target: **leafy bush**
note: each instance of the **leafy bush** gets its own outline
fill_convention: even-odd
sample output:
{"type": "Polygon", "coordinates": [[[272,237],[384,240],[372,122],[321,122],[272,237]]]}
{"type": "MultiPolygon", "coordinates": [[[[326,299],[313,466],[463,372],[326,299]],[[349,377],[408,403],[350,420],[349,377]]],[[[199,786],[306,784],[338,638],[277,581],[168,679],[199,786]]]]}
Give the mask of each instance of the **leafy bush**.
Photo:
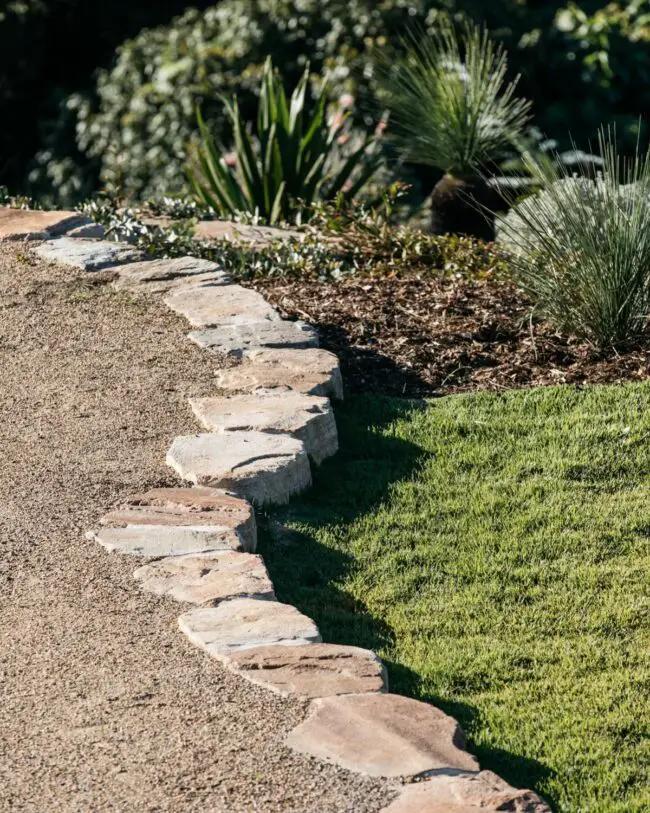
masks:
{"type": "Polygon", "coordinates": [[[548,164],[535,167],[545,188],[543,192],[522,202],[501,224],[505,240],[511,246],[513,267],[519,274],[523,286],[537,304],[541,312],[563,330],[588,340],[600,347],[619,347],[647,333],[650,310],[650,152],[627,160],[618,156],[613,133],[601,131],[598,144],[604,160],[602,172],[595,180],[571,179],[565,169],[558,177],[548,164]]]}
{"type": "Polygon", "coordinates": [[[203,119],[199,113],[201,143],[193,148],[188,177],[199,203],[214,210],[218,215],[231,216],[243,210],[258,214],[271,224],[288,221],[320,198],[353,198],[379,167],[378,158],[369,154],[375,139],[365,138],[338,169],[332,166],[332,158],[343,135],[346,122],[345,116],[340,116],[337,122],[328,123],[326,85],[319,89],[313,111],[308,112],[306,98],[309,79],[309,68],[305,71],[289,100],[278,73],[268,58],[264,67],[257,119],[256,139],[249,134],[236,97],[225,105],[232,128],[235,145],[235,167],[228,165],[203,119]]]}
{"type": "Polygon", "coordinates": [[[309,58],[314,72],[332,71],[332,93],[353,92],[363,115],[373,117],[373,53],[378,49],[392,50],[408,24],[423,24],[430,32],[441,9],[485,23],[492,35],[508,49],[513,72],[522,74],[521,93],[534,102],[539,129],[560,141],[560,150],[569,146],[568,133],[584,148],[602,120],[615,121],[626,146],[635,144],[639,111],[650,106],[650,35],[646,0],[594,0],[588,4],[559,0],[544,3],[522,0],[322,0],[192,0],[193,9],[172,20],[187,6],[187,0],[117,0],[95,3],[79,0],[18,0],[0,12],[0,107],[5,125],[0,133],[0,181],[17,191],[69,204],[101,185],[139,199],[187,190],[182,167],[187,142],[196,131],[195,108],[200,103],[208,124],[218,137],[228,140],[219,95],[237,93],[245,119],[252,119],[260,70],[266,57],[272,56],[289,84],[297,82],[309,58]]]}

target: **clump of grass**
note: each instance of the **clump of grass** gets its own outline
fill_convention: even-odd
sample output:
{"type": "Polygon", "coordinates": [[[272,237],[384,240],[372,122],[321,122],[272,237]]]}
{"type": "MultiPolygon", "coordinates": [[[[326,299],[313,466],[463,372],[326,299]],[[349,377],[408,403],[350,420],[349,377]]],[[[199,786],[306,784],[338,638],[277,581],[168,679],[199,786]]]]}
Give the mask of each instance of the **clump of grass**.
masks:
{"type": "Polygon", "coordinates": [[[378,58],[379,79],[391,117],[389,131],[411,161],[436,167],[453,176],[460,178],[474,175],[486,163],[499,157],[500,152],[522,138],[530,113],[530,102],[515,95],[518,79],[507,80],[507,55],[502,46],[491,41],[486,29],[468,22],[458,35],[450,23],[445,23],[431,36],[414,31],[402,41],[406,56],[396,63],[388,56],[378,58]]]}
{"type": "Polygon", "coordinates": [[[650,152],[625,158],[617,153],[615,133],[604,129],[598,134],[599,150],[603,158],[603,170],[596,179],[572,178],[567,169],[554,170],[550,165],[530,166],[545,188],[540,194],[523,202],[501,224],[502,233],[512,250],[512,265],[526,291],[536,303],[539,311],[561,329],[602,348],[620,348],[647,335],[650,309],[650,152]]]}

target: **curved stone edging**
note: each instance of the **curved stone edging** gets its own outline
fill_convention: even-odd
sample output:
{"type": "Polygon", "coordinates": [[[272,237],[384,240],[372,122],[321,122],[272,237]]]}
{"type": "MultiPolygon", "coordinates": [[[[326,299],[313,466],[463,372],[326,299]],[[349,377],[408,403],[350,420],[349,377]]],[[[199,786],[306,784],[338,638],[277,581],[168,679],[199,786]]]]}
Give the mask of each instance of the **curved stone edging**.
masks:
{"type": "MultiPolygon", "coordinates": [[[[429,704],[387,693],[385,671],[375,652],[321,643],[317,625],[293,607],[278,603],[261,558],[250,554],[257,547],[253,511],[242,495],[260,504],[285,501],[311,484],[309,457],[319,462],[337,450],[331,439],[314,452],[286,413],[278,425],[277,404],[283,392],[320,394],[319,402],[326,412],[330,409],[326,395],[342,397],[340,373],[335,357],[313,349],[313,339],[297,350],[294,332],[272,331],[279,344],[255,346],[255,325],[264,324],[263,336],[281,318],[259,294],[229,283],[217,265],[189,259],[147,262],[128,245],[68,236],[49,240],[34,249],[38,256],[89,270],[108,269],[117,272],[116,287],[165,295],[164,301],[204,332],[189,337],[209,350],[226,340],[229,353],[239,353],[245,360],[228,382],[236,392],[248,392],[241,428],[232,417],[237,396],[213,399],[208,416],[206,403],[192,405],[205,424],[219,431],[177,438],[168,452],[168,462],[196,488],[159,489],[130,498],[103,518],[100,528],[87,534],[109,550],[148,558],[134,573],[142,588],[199,606],[180,615],[179,626],[188,638],[241,677],[283,695],[311,699],[309,715],[286,739],[292,749],[366,775],[407,780],[394,786],[400,794],[382,813],[430,813],[509,810],[521,813],[551,813],[548,806],[535,792],[516,790],[490,772],[481,771],[477,760],[465,750],[464,735],[455,720],[429,704]],[[228,336],[212,344],[207,332],[228,336]]],[[[25,226],[21,237],[48,232],[25,226]]]]}

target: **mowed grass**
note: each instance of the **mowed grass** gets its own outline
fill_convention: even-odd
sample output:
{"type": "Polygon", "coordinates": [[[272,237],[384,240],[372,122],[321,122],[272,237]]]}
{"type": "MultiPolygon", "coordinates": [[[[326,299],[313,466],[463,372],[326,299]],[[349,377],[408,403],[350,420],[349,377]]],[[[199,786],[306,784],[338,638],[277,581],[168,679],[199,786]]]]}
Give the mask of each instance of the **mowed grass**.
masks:
{"type": "Polygon", "coordinates": [[[496,771],[518,786],[533,786],[559,811],[650,811],[650,385],[558,388],[443,398],[421,408],[390,399],[356,398],[338,410],[342,452],[320,469],[313,492],[268,516],[262,545],[281,599],[295,604],[318,621],[325,640],[377,648],[388,663],[392,690],[431,701],[459,719],[482,766],[496,771]]]}

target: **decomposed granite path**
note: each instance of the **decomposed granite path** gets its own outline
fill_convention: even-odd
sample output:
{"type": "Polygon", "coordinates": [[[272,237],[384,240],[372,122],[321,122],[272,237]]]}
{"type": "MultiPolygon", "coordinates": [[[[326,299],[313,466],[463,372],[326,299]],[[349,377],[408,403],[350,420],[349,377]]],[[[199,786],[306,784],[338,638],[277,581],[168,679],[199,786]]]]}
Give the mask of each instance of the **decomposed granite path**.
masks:
{"type": "Polygon", "coordinates": [[[395,796],[386,783],[300,756],[282,744],[291,730],[305,718],[306,703],[282,698],[228,672],[178,632],[179,605],[174,600],[139,591],[130,557],[112,556],[83,536],[105,510],[130,494],[179,482],[164,460],[173,437],[199,431],[187,400],[213,393],[214,360],[185,338],[188,325],[154,299],[136,299],[105,284],[106,274],[88,275],[36,260],[22,246],[4,244],[0,254],[0,811],[122,811],[268,812],[277,811],[378,811],[395,796]]]}

